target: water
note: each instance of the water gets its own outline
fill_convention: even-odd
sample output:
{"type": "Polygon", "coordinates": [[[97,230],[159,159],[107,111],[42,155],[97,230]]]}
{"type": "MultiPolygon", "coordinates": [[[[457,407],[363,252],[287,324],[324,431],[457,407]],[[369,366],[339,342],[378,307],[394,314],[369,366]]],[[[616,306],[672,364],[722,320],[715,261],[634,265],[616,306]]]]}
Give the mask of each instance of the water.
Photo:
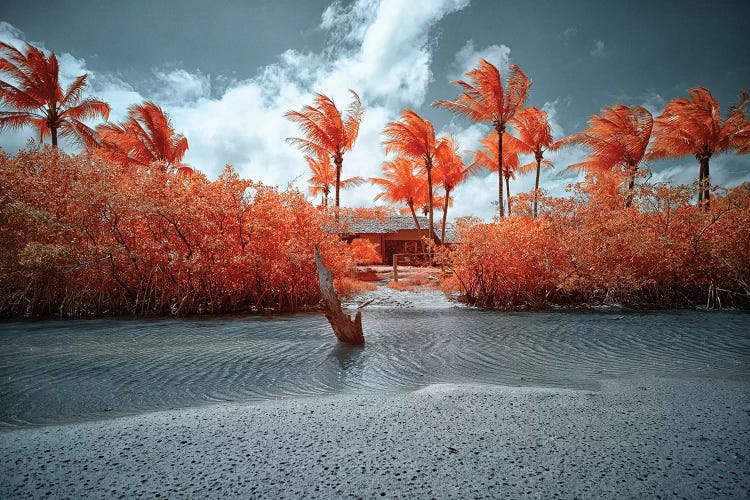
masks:
{"type": "Polygon", "coordinates": [[[324,394],[410,390],[434,383],[472,383],[596,389],[601,380],[633,376],[686,377],[750,380],[750,315],[746,312],[584,312],[500,313],[467,308],[447,302],[439,293],[418,295],[382,289],[359,300],[375,299],[364,311],[363,324],[367,341],[365,349],[337,345],[324,316],[308,314],[271,318],[235,318],[175,320],[118,320],[110,319],[0,323],[0,429],[88,420],[230,400],[247,401],[324,394]]]}

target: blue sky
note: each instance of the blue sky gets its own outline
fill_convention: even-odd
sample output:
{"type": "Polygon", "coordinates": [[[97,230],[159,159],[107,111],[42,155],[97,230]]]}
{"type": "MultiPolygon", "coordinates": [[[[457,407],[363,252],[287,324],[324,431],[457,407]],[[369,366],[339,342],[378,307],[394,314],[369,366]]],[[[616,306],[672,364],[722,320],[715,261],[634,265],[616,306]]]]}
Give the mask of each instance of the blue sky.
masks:
{"type": "MultiPolygon", "coordinates": [[[[310,102],[313,91],[330,94],[342,109],[348,104],[347,88],[358,91],[366,108],[357,144],[344,160],[345,176],[378,176],[384,156],[380,145],[383,126],[408,106],[434,122],[437,132],[454,134],[464,150],[476,149],[488,126],[473,124],[429,105],[436,99],[455,99],[459,90],[448,82],[459,77],[483,56],[502,68],[513,62],[534,80],[528,103],[548,110],[557,136],[582,131],[589,116],[612,104],[643,105],[658,115],[665,103],[699,84],[710,89],[726,110],[741,88],[750,88],[750,55],[747,32],[750,7],[746,2],[653,2],[440,0],[412,2],[394,0],[345,2],[311,1],[200,1],[162,2],[64,1],[34,2],[7,0],[0,7],[0,40],[20,45],[24,40],[58,54],[66,81],[82,73],[90,73],[90,93],[112,104],[112,120],[122,120],[131,104],[151,99],[167,110],[177,130],[185,134],[191,144],[185,161],[214,178],[228,162],[246,177],[281,186],[291,183],[304,191],[309,174],[301,153],[283,141],[285,137],[300,134],[282,114],[310,102]]],[[[475,215],[489,219],[496,209],[497,177],[485,172],[456,189],[452,216],[475,215]]],[[[750,157],[730,154],[712,158],[712,181],[728,186],[750,180],[750,157]]],[[[542,186],[559,195],[577,177],[563,168],[586,157],[583,149],[571,148],[550,156],[557,168],[543,173],[542,186]]],[[[652,163],[652,182],[667,179],[690,183],[697,174],[696,159],[688,157],[676,161],[652,163]]],[[[366,184],[342,193],[342,203],[349,206],[372,205],[376,189],[366,184]]],[[[24,145],[31,131],[1,131],[0,146],[11,154],[24,145]]],[[[531,174],[511,184],[512,192],[529,190],[534,182],[531,174]]]]}

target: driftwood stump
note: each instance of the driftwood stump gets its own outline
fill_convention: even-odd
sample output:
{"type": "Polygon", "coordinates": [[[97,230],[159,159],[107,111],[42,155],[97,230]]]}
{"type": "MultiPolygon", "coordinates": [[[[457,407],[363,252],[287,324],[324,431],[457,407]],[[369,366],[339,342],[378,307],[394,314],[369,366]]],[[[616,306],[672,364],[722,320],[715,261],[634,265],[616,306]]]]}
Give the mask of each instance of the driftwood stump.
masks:
{"type": "Polygon", "coordinates": [[[353,320],[348,315],[343,312],[340,301],[334,289],[333,278],[333,274],[324,264],[316,244],[314,247],[314,256],[318,272],[323,305],[325,314],[338,340],[343,343],[347,344],[360,346],[365,344],[362,328],[361,319],[361,311],[358,310],[353,320]]]}

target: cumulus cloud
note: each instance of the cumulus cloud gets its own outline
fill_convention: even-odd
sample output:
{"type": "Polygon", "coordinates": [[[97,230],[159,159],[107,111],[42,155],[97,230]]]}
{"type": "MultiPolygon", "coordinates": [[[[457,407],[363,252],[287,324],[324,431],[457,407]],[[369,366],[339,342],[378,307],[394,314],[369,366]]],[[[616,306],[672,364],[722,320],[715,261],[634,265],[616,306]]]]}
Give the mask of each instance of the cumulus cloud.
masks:
{"type": "Polygon", "coordinates": [[[479,50],[476,49],[473,40],[469,39],[466,43],[456,54],[454,59],[453,66],[454,72],[451,76],[452,79],[463,79],[465,74],[475,68],[478,64],[480,59],[484,59],[495,65],[500,71],[502,75],[505,75],[510,65],[510,48],[504,45],[498,45],[494,44],[479,50]]]}
{"type": "MultiPolygon", "coordinates": [[[[334,3],[322,14],[320,26],[329,38],[328,48],[320,53],[307,53],[289,50],[279,55],[277,62],[260,70],[257,77],[241,81],[222,82],[227,86],[218,96],[212,97],[211,78],[207,75],[178,68],[153,70],[153,80],[137,89],[113,75],[91,71],[83,61],[68,54],[61,54],[61,72],[74,77],[85,72],[90,75],[90,92],[112,105],[112,119],[120,120],[126,115],[128,106],[147,99],[156,101],[169,113],[176,129],[187,136],[190,146],[184,160],[212,177],[218,174],[226,163],[231,163],[243,176],[283,187],[291,182],[306,191],[309,174],[301,153],[283,140],[287,137],[299,135],[300,131],[282,115],[287,111],[311,103],[314,91],[330,95],[342,110],[350,100],[348,89],[353,87],[361,96],[366,109],[355,148],[345,157],[345,175],[377,176],[384,156],[380,146],[382,129],[388,121],[397,119],[403,107],[418,107],[423,103],[432,75],[430,67],[432,59],[430,30],[443,16],[466,7],[468,0],[435,0],[414,9],[407,3],[396,0],[360,0],[352,4],[334,3]]],[[[342,202],[349,205],[372,204],[375,188],[365,186],[342,194],[342,202]]],[[[18,42],[23,42],[23,33],[6,23],[0,28],[3,41],[12,36],[18,42]]],[[[10,152],[26,142],[12,141],[4,133],[0,142],[10,152]]]]}

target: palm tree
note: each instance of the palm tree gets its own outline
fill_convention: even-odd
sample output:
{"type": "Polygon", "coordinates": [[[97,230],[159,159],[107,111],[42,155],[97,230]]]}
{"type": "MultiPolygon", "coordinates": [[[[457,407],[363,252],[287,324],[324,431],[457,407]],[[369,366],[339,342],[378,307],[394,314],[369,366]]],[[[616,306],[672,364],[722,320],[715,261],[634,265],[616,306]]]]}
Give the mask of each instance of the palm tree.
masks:
{"type": "Polygon", "coordinates": [[[427,182],[425,178],[418,174],[414,161],[403,157],[398,157],[393,160],[384,163],[382,167],[384,173],[384,177],[369,178],[372,183],[383,188],[383,192],[377,194],[375,200],[382,199],[391,203],[402,203],[406,204],[413,218],[417,231],[422,232],[416,213],[415,207],[419,207],[427,197],[427,182]]]}
{"type": "Polygon", "coordinates": [[[441,140],[437,149],[435,165],[436,181],[443,186],[445,194],[443,201],[443,213],[441,233],[441,241],[444,245],[445,241],[447,215],[448,207],[451,199],[450,195],[457,185],[465,181],[469,176],[478,170],[479,166],[475,163],[465,167],[463,161],[458,151],[458,145],[452,137],[447,137],[441,140]]]}
{"type": "Polygon", "coordinates": [[[87,74],[78,76],[64,93],[59,81],[59,66],[55,54],[45,57],[44,52],[28,44],[25,53],[8,44],[0,42],[0,73],[8,73],[16,84],[0,79],[0,102],[16,111],[0,110],[0,128],[19,128],[30,125],[39,131],[40,142],[44,141],[45,137],[50,136],[52,145],[56,147],[58,143],[58,136],[71,138],[85,145],[94,144],[94,131],[82,121],[98,117],[108,118],[110,109],[107,104],[93,97],[83,98],[83,90],[86,85],[87,74]]]}
{"type": "Polygon", "coordinates": [[[643,159],[650,140],[653,124],[653,118],[650,112],[641,106],[630,107],[619,104],[612,107],[605,107],[599,115],[593,115],[589,120],[589,127],[582,133],[573,135],[563,140],[565,144],[580,143],[589,147],[593,151],[586,161],[571,165],[567,168],[581,170],[588,173],[615,172],[624,173],[629,193],[626,206],[632,204],[632,193],[639,165],[643,159]]]}
{"type": "Polygon", "coordinates": [[[151,102],[130,106],[128,118],[122,123],[107,123],[97,127],[99,153],[107,159],[119,163],[125,167],[147,167],[155,162],[163,163],[167,169],[175,169],[181,173],[190,173],[192,169],[182,164],[182,160],[188,148],[188,140],[182,135],[175,132],[169,119],[161,107],[151,102]]]}
{"type": "MultiPolygon", "coordinates": [[[[462,87],[465,91],[454,101],[439,100],[433,103],[434,106],[442,107],[462,115],[476,122],[491,121],[497,136],[497,144],[498,152],[496,157],[499,162],[503,155],[503,135],[509,122],[525,102],[528,90],[532,83],[516,64],[510,65],[510,73],[507,83],[504,88],[500,73],[496,67],[482,58],[477,67],[467,74],[472,83],[468,83],[460,80],[452,82],[462,87]]],[[[499,175],[498,201],[500,218],[504,217],[502,181],[502,175],[499,175]]],[[[496,171],[501,172],[499,164],[496,171]]]]}
{"type": "Polygon", "coordinates": [[[502,162],[498,161],[497,157],[499,137],[493,132],[480,141],[485,149],[478,151],[467,151],[473,155],[472,168],[486,168],[492,172],[497,171],[500,165],[499,178],[505,181],[508,205],[508,216],[512,215],[512,211],[509,187],[509,181],[511,178],[515,179],[515,173],[519,168],[519,161],[518,154],[523,151],[524,145],[516,138],[506,132],[502,135],[505,146],[502,150],[502,162]]]}
{"type": "MultiPolygon", "coordinates": [[[[331,189],[335,184],[335,173],[330,162],[330,157],[327,153],[318,152],[315,158],[308,156],[304,157],[311,169],[313,176],[307,181],[311,184],[309,189],[312,196],[322,195],[322,203],[326,210],[328,207],[328,199],[331,189]]],[[[365,181],[360,177],[355,177],[351,178],[340,180],[340,186],[344,189],[361,184],[365,181]]]]}
{"type": "Polygon", "coordinates": [[[331,156],[335,165],[335,197],[336,217],[338,217],[339,199],[339,193],[341,185],[341,174],[343,163],[343,155],[351,149],[357,137],[363,112],[358,94],[350,89],[353,99],[347,110],[347,117],[343,119],[341,113],[332,100],[323,94],[317,94],[314,100],[315,106],[305,105],[301,111],[288,111],[284,116],[299,125],[306,137],[302,138],[296,137],[287,138],[288,142],[297,146],[309,155],[316,155],[319,151],[331,156]]]}
{"type": "Polygon", "coordinates": [[[750,97],[746,91],[740,90],[738,102],[731,110],[727,119],[722,121],[719,103],[706,88],[700,87],[689,90],[689,98],[677,98],[669,102],[656,120],[654,134],[655,139],[648,155],[649,159],[679,157],[690,154],[695,156],[699,162],[699,182],[698,203],[709,207],[710,180],[709,175],[709,161],[713,155],[733,148],[740,154],[750,153],[750,123],[744,118],[744,109],[750,97]]]}
{"type": "Polygon", "coordinates": [[[526,173],[535,168],[536,174],[533,201],[533,218],[538,216],[538,196],[541,165],[553,169],[553,164],[548,160],[544,159],[544,153],[559,148],[564,141],[554,141],[546,112],[532,106],[519,111],[511,121],[513,127],[518,134],[518,139],[523,147],[523,152],[533,153],[535,161],[519,167],[519,172],[526,173]]]}
{"type": "Polygon", "coordinates": [[[435,135],[432,123],[420,117],[417,113],[410,109],[403,110],[400,121],[389,122],[383,132],[387,139],[383,142],[386,154],[395,152],[409,159],[420,161],[427,178],[429,217],[429,229],[430,239],[434,234],[433,211],[433,190],[432,169],[438,144],[435,135]]]}

